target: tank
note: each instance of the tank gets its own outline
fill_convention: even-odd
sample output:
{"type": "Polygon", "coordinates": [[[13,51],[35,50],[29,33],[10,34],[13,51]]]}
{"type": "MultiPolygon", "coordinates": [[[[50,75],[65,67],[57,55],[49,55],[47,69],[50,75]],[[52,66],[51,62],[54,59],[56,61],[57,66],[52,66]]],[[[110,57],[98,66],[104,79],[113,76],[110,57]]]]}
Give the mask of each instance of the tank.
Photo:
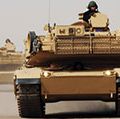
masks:
{"type": "Polygon", "coordinates": [[[16,51],[16,48],[13,42],[12,43],[10,39],[6,39],[4,46],[0,48],[0,71],[15,71],[17,69],[21,67],[25,59],[24,56],[25,55],[21,52],[16,51]]]}
{"type": "Polygon", "coordinates": [[[50,26],[50,24],[44,26],[44,30],[47,32],[46,35],[36,35],[34,31],[30,31],[27,38],[25,42],[26,49],[25,50],[26,58],[25,63],[22,69],[15,72],[14,83],[14,89],[17,101],[19,112],[20,117],[45,117],[45,104],[48,102],[52,102],[68,100],[98,100],[115,102],[116,112],[115,110],[116,115],[120,116],[120,91],[120,57],[120,36],[119,32],[111,32],[109,28],[109,20],[106,15],[100,13],[96,13],[91,17],[88,24],[83,19],[83,14],[79,14],[80,17],[78,22],[73,23],[69,25],[56,25],[50,26]]]}

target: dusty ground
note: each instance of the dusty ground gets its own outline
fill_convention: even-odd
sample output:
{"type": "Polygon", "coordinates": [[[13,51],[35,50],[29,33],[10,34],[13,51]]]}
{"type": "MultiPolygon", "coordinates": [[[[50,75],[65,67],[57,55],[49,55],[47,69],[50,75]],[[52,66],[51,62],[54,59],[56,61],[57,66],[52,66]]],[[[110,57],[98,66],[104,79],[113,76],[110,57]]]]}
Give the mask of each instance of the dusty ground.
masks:
{"type": "Polygon", "coordinates": [[[0,71],[0,84],[10,84],[11,83],[12,85],[13,81],[14,71],[9,71],[11,72],[7,71],[0,71]]]}
{"type": "MultiPolygon", "coordinates": [[[[84,101],[85,102],[77,101],[70,101],[66,102],[62,102],[52,103],[48,103],[46,106],[46,118],[50,118],[48,117],[55,118],[89,118],[87,117],[94,118],[98,118],[100,117],[109,119],[111,115],[112,116],[111,118],[113,119],[114,117],[114,112],[115,110],[114,103],[107,103],[99,101],[98,102],[84,101]]],[[[7,73],[9,72],[1,72],[0,75],[0,110],[0,119],[20,119],[20,116],[19,118],[18,114],[17,106],[15,98],[13,91],[13,86],[11,77],[13,77],[13,72],[7,73]]]]}

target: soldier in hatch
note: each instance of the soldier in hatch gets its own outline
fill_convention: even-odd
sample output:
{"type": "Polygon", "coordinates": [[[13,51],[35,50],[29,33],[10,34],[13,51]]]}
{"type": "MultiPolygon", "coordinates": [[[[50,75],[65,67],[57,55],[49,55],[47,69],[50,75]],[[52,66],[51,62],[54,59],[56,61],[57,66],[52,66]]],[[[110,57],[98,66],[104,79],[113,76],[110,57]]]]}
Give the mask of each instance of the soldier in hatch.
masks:
{"type": "Polygon", "coordinates": [[[98,11],[98,6],[95,1],[90,1],[92,2],[89,2],[87,9],[88,7],[88,11],[86,11],[83,15],[83,20],[88,23],[91,16],[95,14],[93,13],[97,13],[98,11]]]}
{"type": "Polygon", "coordinates": [[[10,39],[6,39],[4,47],[8,50],[7,51],[11,52],[15,52],[16,47],[15,47],[14,43],[11,42],[10,39]]]}

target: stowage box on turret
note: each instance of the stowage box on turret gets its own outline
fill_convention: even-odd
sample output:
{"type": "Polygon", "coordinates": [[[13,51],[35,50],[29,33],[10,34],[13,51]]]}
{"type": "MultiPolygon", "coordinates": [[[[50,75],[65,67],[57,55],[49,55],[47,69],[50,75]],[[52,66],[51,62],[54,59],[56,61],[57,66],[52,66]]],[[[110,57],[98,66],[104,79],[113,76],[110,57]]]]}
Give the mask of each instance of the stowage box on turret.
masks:
{"type": "Polygon", "coordinates": [[[14,88],[19,110],[19,115],[22,117],[43,117],[45,114],[45,106],[46,102],[52,102],[64,100],[93,100],[112,101],[116,102],[116,114],[120,116],[120,96],[119,98],[120,92],[120,36],[119,32],[110,32],[109,26],[109,21],[106,15],[99,13],[95,13],[90,19],[88,24],[82,20],[82,14],[80,14],[80,21],[69,25],[58,25],[54,24],[51,28],[50,24],[46,25],[44,29],[47,31],[47,35],[43,36],[38,36],[33,32],[29,32],[27,39],[25,43],[26,49],[25,48],[26,56],[26,62],[24,66],[21,70],[17,70],[15,74],[14,84],[14,88]]]}

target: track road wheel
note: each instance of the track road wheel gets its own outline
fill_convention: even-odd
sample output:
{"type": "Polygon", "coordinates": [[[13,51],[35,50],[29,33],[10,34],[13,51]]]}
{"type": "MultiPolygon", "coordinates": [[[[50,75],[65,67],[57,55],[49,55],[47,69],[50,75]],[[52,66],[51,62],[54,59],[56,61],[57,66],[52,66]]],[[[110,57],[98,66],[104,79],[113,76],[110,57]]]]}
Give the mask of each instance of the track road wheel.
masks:
{"type": "MultiPolygon", "coordinates": [[[[17,94],[17,99],[19,114],[20,117],[27,118],[33,118],[44,117],[45,113],[45,104],[43,100],[44,100],[42,97],[41,98],[39,93],[33,94],[29,94],[28,92],[25,94],[17,94]]],[[[20,88],[22,87],[20,86],[19,86],[20,88]]],[[[26,89],[21,89],[24,90],[26,89]]],[[[27,89],[28,91],[28,88],[27,89]]]]}

